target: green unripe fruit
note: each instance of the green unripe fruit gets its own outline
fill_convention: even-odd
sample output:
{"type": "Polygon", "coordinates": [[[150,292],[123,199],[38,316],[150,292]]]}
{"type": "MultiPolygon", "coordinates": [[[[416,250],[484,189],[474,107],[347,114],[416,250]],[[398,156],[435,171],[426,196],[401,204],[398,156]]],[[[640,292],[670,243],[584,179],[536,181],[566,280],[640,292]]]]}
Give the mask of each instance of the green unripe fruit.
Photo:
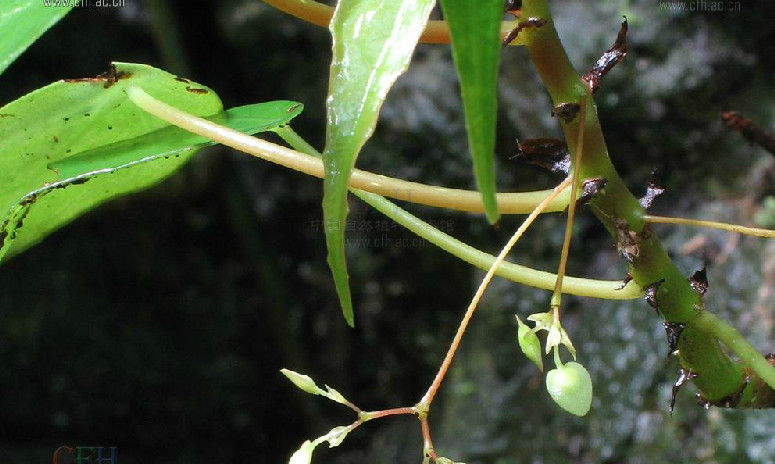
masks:
{"type": "Polygon", "coordinates": [[[580,364],[576,362],[569,362],[548,372],[546,379],[546,384],[547,390],[554,401],[563,409],[572,414],[579,416],[584,416],[589,410],[591,405],[593,388],[591,378],[587,370],[580,364]]]}

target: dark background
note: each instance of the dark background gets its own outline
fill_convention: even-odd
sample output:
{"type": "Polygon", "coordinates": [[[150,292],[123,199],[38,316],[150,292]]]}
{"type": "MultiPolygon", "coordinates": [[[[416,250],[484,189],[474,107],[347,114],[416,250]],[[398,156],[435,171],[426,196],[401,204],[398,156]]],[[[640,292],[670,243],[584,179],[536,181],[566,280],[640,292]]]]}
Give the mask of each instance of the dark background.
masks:
{"type": "MultiPolygon", "coordinates": [[[[206,151],[157,188],[116,200],[89,213],[0,267],[0,463],[48,462],[58,446],[118,446],[120,463],[284,462],[300,444],[354,418],[347,410],[298,391],[278,373],[286,366],[332,386],[366,410],[415,404],[429,384],[482,274],[421,240],[398,246],[413,235],[395,227],[386,232],[355,230],[347,238],[386,239],[385,246],[351,246],[348,250],[357,326],[350,330],[342,319],[325,260],[325,244],[319,224],[321,182],[219,146],[206,151]]],[[[691,385],[680,394],[675,415],[666,412],[677,362],[667,359],[661,322],[644,302],[605,302],[567,297],[564,323],[595,383],[595,402],[588,418],[569,417],[549,400],[540,376],[516,348],[514,316],[548,310],[548,293],[497,280],[489,290],[429,418],[439,453],[468,463],[545,462],[774,462],[772,412],[704,410],[694,404],[691,385]]],[[[773,226],[775,214],[762,206],[775,192],[774,158],[721,125],[719,112],[736,109],[773,129],[774,3],[745,1],[737,11],[667,12],[651,1],[552,2],[558,29],[577,69],[586,70],[613,41],[623,13],[630,19],[630,55],[605,79],[596,99],[612,159],[636,195],[642,193],[654,168],[669,191],[655,203],[655,213],[773,226]]],[[[57,79],[97,75],[112,61],[146,62],[216,89],[226,107],[278,99],[294,99],[307,105],[293,127],[317,147],[323,146],[330,37],[327,31],[284,15],[255,0],[165,2],[128,0],[123,8],[76,8],[17,60],[0,78],[1,105],[57,79]]],[[[456,79],[447,46],[422,45],[385,105],[375,137],[365,146],[358,167],[402,178],[455,187],[473,188],[456,79]]],[[[701,229],[655,227],[687,276],[710,260],[708,307],[733,322],[763,352],[773,348],[775,253],[773,242],[701,229]]],[[[558,180],[535,168],[514,163],[515,140],[559,134],[548,100],[523,50],[509,48],[502,55],[497,153],[499,190],[514,191],[549,188],[558,180]]],[[[318,449],[316,462],[420,462],[422,449],[418,424],[408,417],[366,424],[335,450],[318,449]]],[[[571,252],[570,275],[616,279],[625,275],[608,236],[587,212],[580,215],[571,252]]],[[[522,218],[508,217],[494,230],[479,216],[406,205],[413,213],[444,226],[449,233],[493,253],[499,249],[522,218]]],[[[511,255],[514,261],[547,270],[556,269],[565,218],[543,217],[511,255]]],[[[349,217],[364,229],[386,219],[353,198],[349,217]]]]}

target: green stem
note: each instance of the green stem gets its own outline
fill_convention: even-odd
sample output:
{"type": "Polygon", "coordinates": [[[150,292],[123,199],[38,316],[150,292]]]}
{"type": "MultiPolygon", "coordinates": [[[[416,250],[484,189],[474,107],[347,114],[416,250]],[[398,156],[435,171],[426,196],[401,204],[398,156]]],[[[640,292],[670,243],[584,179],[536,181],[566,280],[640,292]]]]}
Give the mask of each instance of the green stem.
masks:
{"type": "Polygon", "coordinates": [[[725,321],[717,316],[707,311],[703,311],[694,319],[694,324],[700,329],[714,336],[723,343],[731,351],[740,358],[740,360],[756,372],[769,385],[775,384],[775,371],[767,360],[733,327],[725,321]]]}
{"type": "MultiPolygon", "coordinates": [[[[356,189],[350,189],[356,196],[388,217],[412,232],[460,259],[485,271],[489,269],[495,261],[496,257],[475,248],[443,232],[408,212],[380,195],[356,189]]],[[[628,285],[622,288],[620,281],[606,281],[569,277],[563,280],[562,291],[569,294],[608,299],[633,299],[642,296],[642,291],[639,287],[628,285]]],[[[551,273],[534,269],[504,261],[499,267],[495,274],[512,281],[526,285],[547,290],[553,290],[557,275],[551,273]]],[[[293,147],[312,156],[319,157],[320,153],[316,150],[287,125],[274,131],[293,147]]]]}
{"type": "MultiPolygon", "coordinates": [[[[579,295],[615,299],[631,299],[640,294],[640,288],[661,281],[658,293],[659,308],[669,323],[683,323],[688,325],[679,342],[680,360],[686,369],[702,373],[694,382],[710,402],[717,402],[739,393],[745,387],[748,392],[762,381],[775,388],[772,374],[775,370],[768,362],[748,363],[757,377],[746,384],[742,366],[731,361],[721,349],[716,338],[696,324],[696,313],[703,309],[702,301],[667,255],[658,240],[645,225],[643,209],[625,186],[610,163],[592,99],[588,97],[585,130],[585,162],[578,170],[583,178],[604,177],[608,180],[606,187],[593,201],[598,218],[614,236],[620,231],[614,219],[624,220],[629,231],[637,235],[637,255],[629,269],[636,284],[616,291],[616,283],[567,278],[563,285],[563,292],[579,295]]],[[[170,123],[223,144],[276,163],[319,177],[323,177],[323,167],[320,159],[243,134],[182,112],[153,98],[137,87],[131,87],[126,91],[132,101],[146,111],[170,123]]],[[[374,193],[356,192],[362,199],[407,228],[453,254],[482,269],[488,269],[496,259],[447,235],[374,193]]],[[[465,196],[469,195],[482,211],[479,192],[459,191],[398,180],[356,170],[351,179],[353,188],[368,188],[419,203],[432,198],[453,208],[465,210],[465,196]],[[406,195],[396,194],[397,185],[401,187],[406,195]],[[414,189],[424,192],[416,195],[414,189]]],[[[554,286],[555,274],[535,270],[504,262],[497,274],[520,283],[549,290],[554,286]]],[[[541,56],[541,40],[533,40],[527,49],[534,60],[558,63],[567,58],[561,45],[549,46],[546,58],[541,56]],[[563,57],[554,56],[560,50],[563,57]]],[[[576,152],[576,142],[573,136],[580,128],[577,122],[562,124],[570,151],[576,152]]],[[[553,28],[545,26],[538,30],[550,33],[547,40],[559,40],[553,28]]],[[[522,203],[523,213],[532,210],[540,201],[522,203]],[[531,209],[524,208],[528,203],[531,209]]],[[[551,95],[556,103],[562,95],[574,93],[566,88],[564,93],[551,95]]],[[[499,205],[506,206],[510,199],[498,197],[499,205]]],[[[551,74],[551,82],[564,80],[551,74]]],[[[546,6],[541,0],[529,3],[546,6]]],[[[523,194],[498,194],[519,196],[524,201],[523,194]]],[[[539,195],[542,201],[549,193],[539,195]]],[[[546,65],[537,68],[547,70],[546,65]]]]}
{"type": "Polygon", "coordinates": [[[775,238],[775,230],[766,229],[742,226],[743,225],[732,224],[715,221],[699,220],[683,218],[647,215],[643,218],[649,223],[672,224],[711,228],[748,235],[766,238],[775,238]]]}
{"type": "MultiPolygon", "coordinates": [[[[323,178],[323,167],[320,154],[287,126],[274,131],[282,137],[289,137],[288,143],[298,144],[299,150],[308,150],[309,154],[296,151],[244,134],[183,112],[152,97],[139,88],[132,86],[127,91],[130,99],[142,109],[176,126],[236,149],[293,169],[323,178]]],[[[380,211],[408,229],[467,262],[487,270],[496,257],[480,251],[440,231],[375,193],[353,189],[354,193],[380,211]]],[[[562,291],[577,295],[613,299],[636,299],[643,291],[635,285],[629,285],[620,290],[617,281],[600,281],[569,278],[562,291]]],[[[556,275],[509,263],[503,263],[497,274],[519,283],[550,290],[556,275]]],[[[384,177],[360,171],[360,178],[374,179],[372,182],[351,182],[351,187],[361,186],[372,187],[377,180],[382,179],[380,186],[384,189],[384,177]]],[[[431,191],[452,190],[437,187],[423,186],[431,191]]],[[[481,199],[478,192],[469,192],[474,195],[481,207],[481,199]]],[[[552,200],[548,209],[557,202],[552,200]]],[[[419,187],[423,184],[408,183],[419,187]]],[[[351,179],[356,177],[357,169],[351,179]]],[[[416,196],[409,195],[413,200],[416,196]]]]}
{"type": "MultiPolygon", "coordinates": [[[[679,338],[679,358],[684,368],[700,375],[693,380],[704,397],[714,404],[720,404],[748,387],[743,374],[744,366],[729,359],[719,345],[716,331],[721,326],[705,321],[712,320],[712,316],[703,316],[704,304],[699,295],[680,272],[644,221],[645,211],[624,184],[610,161],[594,103],[588,89],[573,68],[560,41],[545,0],[524,0],[522,14],[526,17],[539,17],[548,21],[542,28],[528,30],[524,40],[529,54],[555,105],[570,102],[581,103],[586,96],[586,119],[582,129],[578,118],[562,124],[569,152],[576,152],[576,136],[579,130],[584,130],[584,159],[582,165],[577,167],[582,178],[604,177],[607,181],[606,187],[592,200],[592,210],[621,246],[629,245],[630,273],[635,281],[644,288],[660,282],[655,292],[659,310],[669,324],[685,324],[686,328],[679,338]]],[[[760,354],[758,362],[750,362],[750,355],[743,362],[753,370],[752,375],[766,382],[770,387],[775,388],[775,369],[760,354]]],[[[758,384],[754,378],[750,385],[758,384]]],[[[743,338],[737,334],[735,340],[743,338]]],[[[754,403],[745,406],[756,407],[754,403]]]]}
{"type": "MultiPolygon", "coordinates": [[[[556,367],[559,368],[563,367],[563,363],[561,362],[560,353],[560,346],[558,345],[553,348],[553,356],[555,364],[556,367]]],[[[556,311],[556,307],[554,310],[556,311]]]]}
{"type": "MultiPolygon", "coordinates": [[[[138,87],[133,86],[126,90],[129,98],[142,109],[172,124],[217,142],[260,158],[318,178],[324,178],[323,163],[321,159],[244,134],[183,112],[154,98],[138,87]]],[[[406,181],[355,169],[350,177],[350,186],[396,199],[419,204],[469,212],[484,212],[481,195],[478,191],[453,189],[406,181]]],[[[516,193],[497,193],[497,200],[501,214],[528,214],[550,194],[551,190],[516,193]]],[[[563,211],[567,207],[569,193],[564,193],[549,204],[546,211],[551,212],[563,211]]]]}

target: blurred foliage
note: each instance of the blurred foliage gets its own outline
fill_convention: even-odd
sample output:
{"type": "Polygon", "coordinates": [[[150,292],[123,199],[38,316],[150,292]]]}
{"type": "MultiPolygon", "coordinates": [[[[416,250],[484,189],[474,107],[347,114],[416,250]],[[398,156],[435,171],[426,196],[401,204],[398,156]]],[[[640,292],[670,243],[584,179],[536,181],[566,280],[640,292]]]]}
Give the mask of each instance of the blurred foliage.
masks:
{"type": "MultiPolygon", "coordinates": [[[[283,462],[305,438],[319,435],[350,415],[295,390],[278,371],[285,366],[333,386],[365,409],[414,404],[429,384],[481,274],[421,241],[399,246],[409,234],[397,228],[369,230],[385,219],[355,199],[350,203],[351,237],[386,241],[347,249],[358,327],[352,331],[343,324],[325,260],[325,243],[320,225],[321,182],[218,147],[202,153],[181,172],[157,188],[104,205],[2,266],[0,279],[0,461],[19,463],[46,462],[61,444],[118,446],[120,463],[283,462]]],[[[676,362],[667,358],[662,323],[645,303],[570,299],[563,322],[592,376],[596,394],[589,417],[581,420],[558,410],[545,392],[536,369],[517,351],[513,313],[524,316],[547,306],[549,294],[498,280],[488,292],[430,418],[437,447],[447,456],[470,463],[611,462],[773,462],[772,415],[767,412],[704,410],[693,403],[691,385],[680,393],[673,418],[667,412],[676,362]]],[[[635,193],[643,191],[654,167],[669,191],[656,201],[653,212],[749,223],[774,190],[773,158],[720,125],[719,111],[737,109],[767,128],[775,127],[771,83],[775,65],[773,3],[744,3],[738,13],[664,12],[648,1],[623,1],[553,2],[557,27],[575,65],[585,71],[614,39],[622,13],[630,19],[630,56],[607,77],[596,98],[613,160],[635,193]]],[[[172,2],[128,0],[122,9],[77,8],[9,67],[0,86],[0,101],[7,102],[58,78],[95,76],[113,60],[141,62],[176,72],[159,51],[172,48],[195,80],[217,90],[226,107],[275,99],[301,100],[307,109],[293,127],[319,148],[323,143],[330,39],[327,30],[298,22],[254,0],[172,2]],[[157,24],[180,32],[170,41],[157,24]]],[[[359,167],[409,179],[473,188],[463,117],[449,48],[424,44],[388,98],[374,137],[359,158],[359,167]]],[[[763,351],[772,349],[775,269],[773,244],[713,231],[656,227],[687,276],[710,260],[708,307],[731,321],[763,351]]],[[[501,191],[547,188],[550,175],[512,161],[516,139],[556,135],[548,101],[522,49],[510,48],[502,53],[498,138],[498,184],[501,191]]],[[[329,462],[419,462],[421,445],[417,421],[399,417],[363,427],[332,454],[320,449],[318,459],[329,462]]],[[[623,277],[624,270],[607,236],[589,214],[581,213],[568,273],[605,278],[623,277]]],[[[413,206],[409,209],[458,237],[490,251],[499,249],[521,218],[505,216],[495,230],[482,217],[413,206]]],[[[562,241],[562,217],[542,218],[511,256],[520,263],[552,270],[562,241]]]]}

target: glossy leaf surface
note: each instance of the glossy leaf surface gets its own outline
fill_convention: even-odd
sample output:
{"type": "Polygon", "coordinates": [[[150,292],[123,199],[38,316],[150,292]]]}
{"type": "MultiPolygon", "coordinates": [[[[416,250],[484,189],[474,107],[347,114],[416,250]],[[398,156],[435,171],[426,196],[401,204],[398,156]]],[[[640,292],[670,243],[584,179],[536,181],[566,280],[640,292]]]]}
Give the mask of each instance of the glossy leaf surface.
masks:
{"type": "Polygon", "coordinates": [[[327,110],[326,146],[323,155],[325,170],[323,209],[329,263],[345,318],[349,326],[355,324],[344,251],[344,229],[347,212],[347,183],[360,150],[373,132],[382,103],[395,80],[405,71],[434,4],[434,0],[340,0],[330,24],[333,41],[333,57],[331,66],[327,110]]]}
{"type": "Polygon", "coordinates": [[[496,191],[494,155],[495,134],[497,106],[497,73],[501,47],[500,28],[504,10],[504,0],[482,0],[474,2],[455,0],[441,0],[442,9],[452,37],[453,55],[460,81],[460,85],[465,114],[468,139],[474,165],[476,181],[483,198],[486,215],[490,223],[496,223],[499,217],[495,195],[496,191]]]}
{"type": "MultiPolygon", "coordinates": [[[[206,146],[216,145],[213,141],[174,126],[170,126],[133,138],[117,142],[69,157],[48,166],[62,178],[70,178],[87,174],[136,166],[141,163],[179,156],[206,146]]],[[[274,101],[249,105],[233,108],[206,119],[220,125],[243,133],[250,134],[272,130],[290,121],[304,109],[301,103],[290,101],[274,101]]]]}
{"type": "Polygon", "coordinates": [[[73,6],[46,6],[43,0],[3,0],[0,4],[0,74],[28,47],[41,35],[70,11],[73,6]]]}
{"type": "Polygon", "coordinates": [[[0,211],[5,215],[0,230],[0,260],[7,253],[14,254],[22,251],[71,220],[110,198],[149,187],[171,174],[187,161],[193,150],[159,162],[141,164],[132,169],[116,171],[108,175],[73,180],[61,177],[47,166],[89,150],[143,135],[167,127],[167,123],[145,113],[128,100],[124,90],[128,85],[137,84],[162,101],[174,102],[177,107],[199,116],[211,116],[223,110],[220,100],[214,92],[202,86],[146,65],[118,63],[98,77],[57,81],[0,108],[0,211]]]}

